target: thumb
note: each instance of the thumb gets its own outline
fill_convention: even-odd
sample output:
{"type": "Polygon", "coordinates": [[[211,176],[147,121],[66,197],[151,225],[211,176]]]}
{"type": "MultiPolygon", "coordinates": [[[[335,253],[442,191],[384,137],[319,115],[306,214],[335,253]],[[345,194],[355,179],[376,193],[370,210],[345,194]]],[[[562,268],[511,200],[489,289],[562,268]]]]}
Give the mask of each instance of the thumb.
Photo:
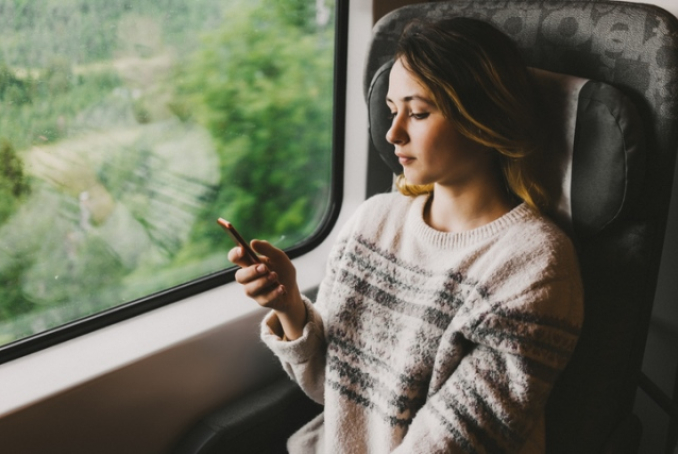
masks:
{"type": "Polygon", "coordinates": [[[273,271],[277,272],[280,277],[280,283],[286,286],[288,290],[292,288],[292,286],[296,284],[296,271],[291,261],[285,252],[266,241],[258,240],[252,240],[250,244],[253,249],[264,257],[264,261],[273,271]]]}
{"type": "Polygon", "coordinates": [[[286,254],[281,250],[271,244],[267,241],[261,240],[251,240],[250,245],[254,251],[269,258],[274,261],[276,261],[282,258],[287,258],[286,254]]]}

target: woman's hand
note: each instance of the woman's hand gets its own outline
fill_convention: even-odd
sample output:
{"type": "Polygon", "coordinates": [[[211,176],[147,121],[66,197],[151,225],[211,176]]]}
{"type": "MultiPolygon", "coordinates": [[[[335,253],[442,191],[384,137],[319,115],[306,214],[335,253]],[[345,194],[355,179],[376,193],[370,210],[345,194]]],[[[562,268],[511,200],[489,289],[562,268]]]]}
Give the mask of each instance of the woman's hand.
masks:
{"type": "Polygon", "coordinates": [[[306,320],[306,308],[301,298],[296,281],[296,270],[285,252],[264,241],[254,240],[249,244],[259,256],[261,263],[251,265],[244,257],[243,249],[238,246],[229,251],[228,260],[241,267],[236,273],[235,277],[237,282],[243,285],[246,295],[256,301],[259,305],[272,309],[276,312],[287,339],[292,340],[301,336],[306,320]]]}

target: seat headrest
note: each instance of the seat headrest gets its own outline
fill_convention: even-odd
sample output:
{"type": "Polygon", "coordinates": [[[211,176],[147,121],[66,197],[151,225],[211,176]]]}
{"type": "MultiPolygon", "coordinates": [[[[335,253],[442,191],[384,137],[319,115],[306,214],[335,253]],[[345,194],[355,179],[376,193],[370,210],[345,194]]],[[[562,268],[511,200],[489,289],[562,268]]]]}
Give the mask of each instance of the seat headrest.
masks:
{"type": "MultiPolygon", "coordinates": [[[[594,235],[622,217],[626,213],[641,189],[645,163],[645,149],[642,122],[635,107],[624,94],[612,86],[601,82],[531,68],[537,88],[541,95],[549,140],[538,163],[539,176],[552,202],[548,214],[566,230],[575,232],[579,237],[594,235]]],[[[394,153],[394,147],[384,138],[390,126],[390,112],[385,102],[392,60],[380,67],[375,73],[367,93],[370,138],[373,146],[390,169],[397,175],[403,170],[394,153]]]]}

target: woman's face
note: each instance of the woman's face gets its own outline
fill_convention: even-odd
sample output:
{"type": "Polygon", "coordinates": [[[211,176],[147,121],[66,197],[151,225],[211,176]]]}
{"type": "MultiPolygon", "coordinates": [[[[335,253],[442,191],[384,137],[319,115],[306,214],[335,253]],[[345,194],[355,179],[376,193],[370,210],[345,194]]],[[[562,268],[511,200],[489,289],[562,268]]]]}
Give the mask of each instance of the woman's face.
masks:
{"type": "Polygon", "coordinates": [[[444,117],[442,111],[437,107],[429,90],[398,59],[394,64],[390,74],[387,103],[392,114],[392,124],[386,135],[386,139],[395,146],[395,152],[404,170],[405,177],[410,184],[434,184],[459,187],[489,170],[490,150],[462,135],[451,121],[444,117]]]}

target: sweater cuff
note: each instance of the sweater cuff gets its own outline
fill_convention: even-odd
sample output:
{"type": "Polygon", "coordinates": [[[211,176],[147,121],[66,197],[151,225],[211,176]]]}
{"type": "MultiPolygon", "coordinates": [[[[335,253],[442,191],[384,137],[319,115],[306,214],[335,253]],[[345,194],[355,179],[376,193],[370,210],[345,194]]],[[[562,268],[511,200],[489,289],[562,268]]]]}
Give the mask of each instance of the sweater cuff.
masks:
{"type": "Polygon", "coordinates": [[[306,307],[307,313],[307,322],[304,327],[301,337],[292,341],[283,340],[283,331],[277,316],[274,311],[269,312],[261,323],[261,328],[260,332],[262,341],[280,358],[291,364],[301,364],[306,362],[317,352],[320,345],[323,341],[323,324],[321,316],[315,309],[311,301],[306,297],[302,295],[302,299],[306,307]]]}

